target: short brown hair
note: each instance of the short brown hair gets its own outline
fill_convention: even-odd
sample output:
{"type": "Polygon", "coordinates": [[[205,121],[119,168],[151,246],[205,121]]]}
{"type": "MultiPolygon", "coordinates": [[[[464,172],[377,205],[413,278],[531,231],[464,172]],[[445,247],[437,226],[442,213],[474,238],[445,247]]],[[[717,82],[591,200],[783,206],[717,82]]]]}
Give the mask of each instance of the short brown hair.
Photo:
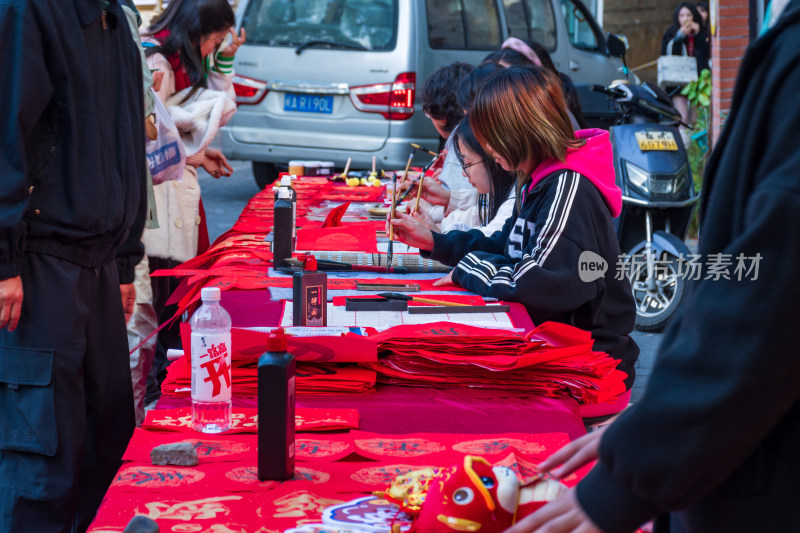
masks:
{"type": "MultiPolygon", "coordinates": [[[[534,66],[512,66],[496,74],[479,89],[470,112],[470,120],[476,137],[484,147],[490,147],[493,152],[501,156],[515,168],[531,160],[534,167],[548,159],[565,160],[567,148],[577,148],[585,144],[585,140],[576,139],[568,114],[560,80],[556,75],[545,69],[534,66]]],[[[518,185],[523,185],[531,176],[518,175],[518,185]]]]}

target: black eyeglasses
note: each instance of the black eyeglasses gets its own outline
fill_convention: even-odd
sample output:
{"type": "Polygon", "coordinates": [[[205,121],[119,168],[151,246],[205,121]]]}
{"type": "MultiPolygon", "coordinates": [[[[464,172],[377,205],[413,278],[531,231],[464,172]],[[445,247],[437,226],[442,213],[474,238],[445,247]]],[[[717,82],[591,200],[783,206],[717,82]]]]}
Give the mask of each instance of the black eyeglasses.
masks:
{"type": "Polygon", "coordinates": [[[466,172],[468,168],[472,167],[479,164],[486,162],[484,161],[486,160],[482,159],[478,161],[470,164],[465,164],[462,159],[461,164],[462,168],[464,172],[466,172]]]}

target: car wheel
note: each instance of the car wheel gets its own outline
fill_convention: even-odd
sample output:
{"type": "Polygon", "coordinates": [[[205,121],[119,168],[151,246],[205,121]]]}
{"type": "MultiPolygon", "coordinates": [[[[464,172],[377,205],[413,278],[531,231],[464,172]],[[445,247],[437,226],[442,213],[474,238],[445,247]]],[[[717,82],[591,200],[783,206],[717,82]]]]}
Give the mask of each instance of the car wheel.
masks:
{"type": "Polygon", "coordinates": [[[279,175],[279,171],[275,164],[271,163],[252,161],[252,170],[255,181],[259,188],[262,189],[270,185],[278,179],[279,175]]]}

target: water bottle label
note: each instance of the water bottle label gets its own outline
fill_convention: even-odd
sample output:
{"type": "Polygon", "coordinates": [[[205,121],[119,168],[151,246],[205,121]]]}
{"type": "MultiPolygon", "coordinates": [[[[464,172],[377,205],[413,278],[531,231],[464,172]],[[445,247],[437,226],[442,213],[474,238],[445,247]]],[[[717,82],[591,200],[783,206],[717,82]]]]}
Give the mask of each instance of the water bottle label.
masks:
{"type": "Polygon", "coordinates": [[[231,343],[231,333],[208,335],[197,333],[191,333],[192,368],[192,385],[191,396],[194,401],[207,402],[222,402],[231,400],[231,390],[232,384],[230,347],[231,343]]]}

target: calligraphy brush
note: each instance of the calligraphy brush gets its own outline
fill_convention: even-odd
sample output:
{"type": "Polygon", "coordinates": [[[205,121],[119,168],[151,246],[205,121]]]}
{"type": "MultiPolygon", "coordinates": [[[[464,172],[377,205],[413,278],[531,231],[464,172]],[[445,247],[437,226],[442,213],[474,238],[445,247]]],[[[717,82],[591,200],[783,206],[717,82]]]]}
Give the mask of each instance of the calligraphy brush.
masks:
{"type": "Polygon", "coordinates": [[[389,232],[388,236],[389,240],[388,247],[388,254],[387,273],[391,268],[392,264],[393,250],[394,228],[392,222],[395,213],[397,197],[397,174],[394,172],[393,179],[392,202],[391,204],[389,218],[389,232]]]}
{"type": "Polygon", "coordinates": [[[384,298],[418,302],[444,306],[456,307],[469,306],[470,304],[461,303],[417,297],[400,293],[384,292],[377,295],[384,298]]]}
{"type": "MultiPolygon", "coordinates": [[[[440,157],[441,153],[436,154],[434,158],[422,168],[421,176],[421,180],[424,178],[425,174],[440,157]]],[[[400,198],[399,197],[398,203],[404,200],[413,188],[414,187],[410,187],[410,188],[406,190],[400,198]]],[[[418,192],[421,193],[421,188],[418,192]]]]}
{"type": "Polygon", "coordinates": [[[414,143],[410,143],[410,145],[414,148],[423,152],[425,152],[433,156],[438,156],[438,154],[437,153],[423,147],[418,144],[414,143]]]}
{"type": "MultiPolygon", "coordinates": [[[[356,265],[348,263],[322,259],[318,259],[317,263],[319,271],[353,271],[376,272],[384,272],[384,267],[376,265],[356,265]]],[[[291,267],[297,267],[302,268],[304,262],[294,258],[284,259],[284,262],[291,267]]],[[[408,273],[406,268],[400,267],[391,268],[391,272],[398,274],[404,274],[408,273]]]]}

